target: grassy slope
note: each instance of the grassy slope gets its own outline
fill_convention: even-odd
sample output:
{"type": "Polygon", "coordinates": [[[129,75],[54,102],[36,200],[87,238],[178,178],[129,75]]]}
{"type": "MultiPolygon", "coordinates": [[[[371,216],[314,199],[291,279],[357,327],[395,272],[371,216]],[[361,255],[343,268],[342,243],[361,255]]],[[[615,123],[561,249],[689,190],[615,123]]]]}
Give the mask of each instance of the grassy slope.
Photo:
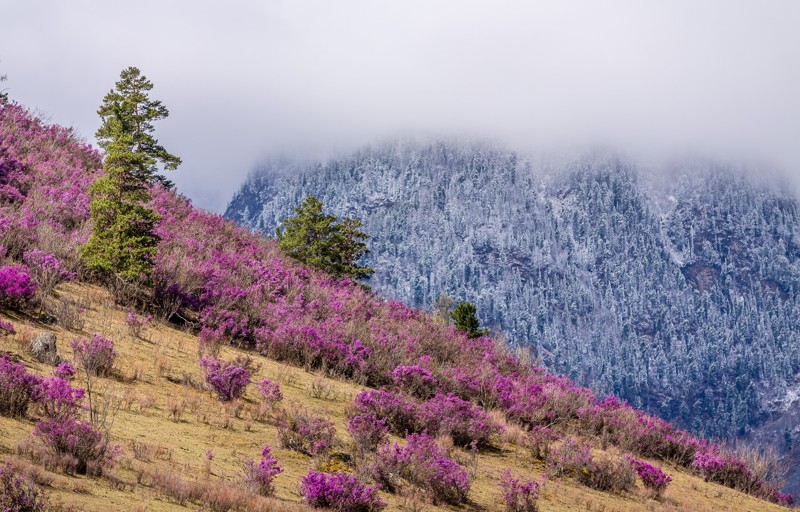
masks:
{"type": "MultiPolygon", "coordinates": [[[[180,506],[168,496],[136,483],[135,470],[143,466],[152,471],[159,468],[174,472],[186,479],[213,479],[234,480],[240,476],[239,463],[245,457],[257,459],[264,443],[269,444],[286,471],[276,478],[277,498],[286,502],[299,503],[298,481],[314,464],[310,458],[279,447],[276,428],[269,422],[251,421],[249,411],[257,406],[254,391],[250,389],[239,418],[209,394],[169,380],[201,380],[197,359],[197,342],[194,336],[165,325],[158,325],[147,330],[142,340],[135,340],[127,333],[123,311],[116,307],[108,294],[101,288],[73,284],[61,286],[61,292],[90,302],[86,315],[87,324],[83,333],[56,330],[60,354],[68,359],[72,356],[67,343],[74,337],[97,332],[114,339],[119,356],[115,378],[101,380],[100,387],[106,395],[120,397],[122,404],[112,430],[112,438],[125,452],[113,473],[130,484],[122,490],[113,487],[108,480],[54,475],[49,495],[65,504],[75,504],[79,510],[106,512],[112,510],[144,511],[197,510],[197,505],[180,506]],[[149,461],[134,460],[133,442],[145,443],[161,453],[152,455],[149,461]],[[170,406],[182,404],[185,408],[181,421],[171,419],[170,406]],[[210,475],[206,475],[206,452],[209,448],[215,452],[210,475]]],[[[541,511],[585,510],[590,511],[764,511],[784,509],[721,486],[706,483],[681,469],[664,466],[674,479],[661,502],[649,499],[640,485],[632,494],[617,496],[593,491],[569,479],[549,481],[541,501],[541,511]]],[[[288,403],[293,401],[325,414],[336,423],[338,440],[345,446],[348,440],[344,412],[351,399],[361,388],[349,383],[327,379],[250,353],[261,366],[258,376],[278,380],[288,403]],[[311,387],[314,382],[331,387],[331,396],[326,399],[312,398],[311,387]]],[[[506,442],[499,451],[478,455],[476,477],[470,493],[472,504],[466,508],[477,510],[501,510],[497,478],[503,468],[511,466],[518,475],[539,476],[545,468],[531,463],[522,448],[506,442]]],[[[32,371],[43,375],[52,369],[33,361],[24,348],[26,338],[46,328],[5,311],[0,317],[13,320],[19,334],[0,339],[0,350],[17,354],[32,371]]],[[[0,459],[12,458],[18,443],[31,437],[33,422],[0,418],[0,459]]],[[[389,510],[412,509],[411,503],[385,493],[389,510]]],[[[223,348],[222,356],[227,359],[235,355],[237,349],[223,348]]]]}

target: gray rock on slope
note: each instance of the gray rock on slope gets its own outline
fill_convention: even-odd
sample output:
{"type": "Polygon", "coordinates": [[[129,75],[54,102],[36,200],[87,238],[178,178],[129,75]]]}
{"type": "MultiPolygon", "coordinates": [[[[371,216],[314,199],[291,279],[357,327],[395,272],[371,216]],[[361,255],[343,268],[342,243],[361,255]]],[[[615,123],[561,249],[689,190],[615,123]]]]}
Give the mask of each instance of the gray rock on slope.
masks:
{"type": "Polygon", "coordinates": [[[61,359],[57,351],[57,338],[55,334],[50,332],[41,332],[32,341],[30,345],[30,350],[35,359],[42,363],[53,365],[57,365],[61,360],[61,359]]]}

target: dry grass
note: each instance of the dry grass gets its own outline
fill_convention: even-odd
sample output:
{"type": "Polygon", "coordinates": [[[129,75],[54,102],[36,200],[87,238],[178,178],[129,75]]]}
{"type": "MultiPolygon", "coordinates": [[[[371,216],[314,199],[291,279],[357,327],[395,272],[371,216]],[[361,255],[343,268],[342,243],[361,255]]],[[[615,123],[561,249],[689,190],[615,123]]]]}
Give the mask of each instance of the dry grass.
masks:
{"type": "MultiPolygon", "coordinates": [[[[116,307],[104,289],[72,284],[61,287],[63,297],[87,302],[83,332],[68,332],[57,327],[33,326],[27,319],[4,312],[0,317],[12,320],[23,335],[0,338],[0,351],[17,353],[31,370],[42,375],[52,370],[34,361],[26,351],[26,343],[35,331],[50,329],[57,334],[60,354],[69,359],[72,355],[67,343],[74,337],[96,332],[115,341],[119,355],[116,374],[98,386],[102,393],[113,395],[119,407],[112,431],[112,440],[125,452],[109,478],[91,479],[54,474],[27,462],[24,467],[47,488],[58,510],[110,511],[119,510],[156,512],[178,510],[212,510],[211,505],[190,500],[217,499],[220,511],[230,502],[244,510],[294,510],[302,507],[298,487],[301,476],[316,465],[312,458],[280,447],[278,433],[267,410],[259,410],[259,400],[252,385],[240,403],[223,407],[211,394],[201,389],[202,377],[197,362],[197,341],[194,336],[160,323],[148,328],[147,340],[131,338],[124,323],[125,311],[116,307]],[[237,488],[243,458],[258,458],[263,444],[268,443],[286,471],[276,478],[276,501],[254,500],[237,488]],[[213,460],[207,469],[206,450],[214,450],[213,460]]],[[[661,502],[652,500],[640,486],[631,493],[619,496],[593,491],[569,479],[549,481],[545,488],[541,511],[699,511],[718,512],[786,510],[717,485],[708,484],[678,468],[664,467],[674,479],[661,502]]],[[[260,369],[254,379],[267,378],[280,383],[287,404],[293,401],[329,418],[336,426],[339,445],[347,446],[345,408],[361,387],[349,383],[333,380],[251,354],[260,369]]],[[[503,446],[475,457],[455,447],[452,454],[475,475],[467,510],[502,510],[497,482],[502,468],[513,466],[515,473],[539,477],[545,468],[531,460],[525,449],[517,445],[523,433],[512,430],[503,437],[503,446]]],[[[16,446],[30,438],[33,423],[0,417],[0,459],[15,458],[16,446]]],[[[423,502],[410,492],[402,496],[382,495],[391,510],[435,512],[438,508],[423,502]]],[[[241,354],[237,349],[222,347],[221,354],[226,360],[241,354]]]]}

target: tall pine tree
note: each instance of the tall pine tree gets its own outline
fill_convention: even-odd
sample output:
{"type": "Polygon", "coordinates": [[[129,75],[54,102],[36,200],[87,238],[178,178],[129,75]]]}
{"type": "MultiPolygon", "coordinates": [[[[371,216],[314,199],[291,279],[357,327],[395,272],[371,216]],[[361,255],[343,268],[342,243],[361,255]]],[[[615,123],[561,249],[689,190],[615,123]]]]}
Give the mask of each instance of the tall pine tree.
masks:
{"type": "Polygon", "coordinates": [[[90,187],[90,213],[94,231],[80,253],[88,269],[107,275],[112,275],[125,282],[132,282],[147,278],[152,271],[158,239],[153,230],[160,217],[147,206],[150,199],[149,187],[157,183],[170,187],[171,183],[158,173],[159,162],[168,170],[174,170],[181,162],[180,158],[167,152],[152,135],[154,121],[166,118],[169,112],[159,101],[150,99],[148,93],[154,85],[135,68],[131,67],[122,71],[120,79],[105,97],[98,111],[103,123],[96,134],[100,146],[105,152],[104,166],[105,174],[90,187]]]}

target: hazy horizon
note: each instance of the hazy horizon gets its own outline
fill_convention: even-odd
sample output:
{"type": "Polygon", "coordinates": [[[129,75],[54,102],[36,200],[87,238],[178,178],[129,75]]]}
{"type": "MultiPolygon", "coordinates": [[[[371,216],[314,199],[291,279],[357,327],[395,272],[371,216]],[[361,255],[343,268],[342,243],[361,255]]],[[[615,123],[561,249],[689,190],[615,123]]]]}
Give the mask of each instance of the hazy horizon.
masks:
{"type": "Polygon", "coordinates": [[[762,3],[738,1],[610,2],[402,2],[227,2],[139,2],[131,13],[123,2],[0,1],[4,15],[0,25],[0,74],[9,75],[4,85],[11,99],[47,114],[53,122],[73,126],[91,143],[99,121],[95,111],[123,68],[136,65],[155,85],[152,96],[163,101],[172,115],[156,125],[156,137],[185,162],[171,178],[197,205],[220,212],[249,172],[268,155],[281,152],[326,151],[363,145],[398,134],[434,133],[488,138],[525,151],[603,144],[628,152],[656,157],[689,151],[731,159],[751,157],[776,163],[800,183],[800,54],[800,3],[785,1],[762,3]]]}

